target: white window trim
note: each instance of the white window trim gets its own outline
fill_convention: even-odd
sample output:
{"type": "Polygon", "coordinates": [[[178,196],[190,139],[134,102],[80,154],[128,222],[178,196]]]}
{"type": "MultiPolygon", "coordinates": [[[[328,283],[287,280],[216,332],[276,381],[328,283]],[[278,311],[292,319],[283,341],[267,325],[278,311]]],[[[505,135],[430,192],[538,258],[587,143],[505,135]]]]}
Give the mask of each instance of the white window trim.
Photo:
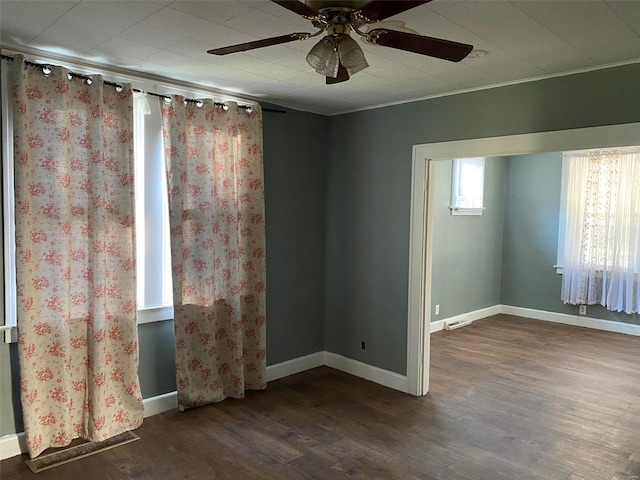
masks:
{"type": "Polygon", "coordinates": [[[561,192],[559,218],[557,255],[556,264],[552,266],[556,269],[556,274],[563,275],[563,269],[565,245],[565,241],[567,222],[566,214],[567,210],[568,171],[569,165],[569,160],[563,156],[562,161],[561,184],[561,192]]]}
{"type": "Polygon", "coordinates": [[[486,208],[484,206],[484,197],[483,200],[483,206],[479,207],[462,207],[458,206],[458,199],[457,192],[461,177],[462,169],[460,164],[466,160],[475,160],[482,159],[482,184],[483,198],[484,196],[485,168],[486,162],[486,157],[470,157],[468,158],[457,158],[452,160],[451,202],[450,208],[450,214],[454,216],[481,216],[486,208]]]}
{"type": "Polygon", "coordinates": [[[137,323],[140,324],[150,323],[169,320],[173,320],[174,316],[174,310],[173,306],[160,306],[162,307],[144,308],[138,308],[137,313],[137,323]]]}
{"type": "Polygon", "coordinates": [[[475,215],[477,216],[481,216],[486,207],[471,208],[462,208],[451,206],[449,208],[451,211],[451,215],[455,216],[457,215],[461,215],[471,216],[475,215]]]}
{"type": "Polygon", "coordinates": [[[17,342],[16,277],[15,217],[14,195],[13,144],[12,126],[13,120],[13,108],[9,93],[15,82],[13,75],[15,70],[10,62],[5,62],[1,71],[2,76],[0,80],[2,104],[2,153],[3,223],[2,228],[3,240],[4,308],[4,319],[0,331],[4,332],[4,342],[9,343],[17,342]]]}

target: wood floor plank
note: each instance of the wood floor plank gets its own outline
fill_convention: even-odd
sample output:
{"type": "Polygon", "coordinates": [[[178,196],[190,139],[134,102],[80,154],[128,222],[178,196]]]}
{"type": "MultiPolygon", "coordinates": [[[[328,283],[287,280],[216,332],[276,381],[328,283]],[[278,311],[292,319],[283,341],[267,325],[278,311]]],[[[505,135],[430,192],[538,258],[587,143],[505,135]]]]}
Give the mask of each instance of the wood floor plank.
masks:
{"type": "MultiPolygon", "coordinates": [[[[244,400],[230,400],[185,412],[171,411],[147,419],[136,432],[141,440],[37,474],[39,480],[83,479],[102,480],[140,479],[305,480],[349,479],[458,480],[640,480],[640,338],[507,316],[500,314],[453,331],[439,332],[431,336],[431,388],[428,396],[416,398],[323,366],[270,383],[266,392],[249,392],[244,400]]],[[[33,479],[22,455],[0,462],[0,477],[4,480],[33,479]]]]}

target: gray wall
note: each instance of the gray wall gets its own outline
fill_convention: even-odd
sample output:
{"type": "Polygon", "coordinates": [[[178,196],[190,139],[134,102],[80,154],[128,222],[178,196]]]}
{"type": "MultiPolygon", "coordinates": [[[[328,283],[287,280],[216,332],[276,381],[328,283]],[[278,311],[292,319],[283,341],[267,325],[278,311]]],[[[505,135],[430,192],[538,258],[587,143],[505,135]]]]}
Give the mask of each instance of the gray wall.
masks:
{"type": "Polygon", "coordinates": [[[509,159],[507,175],[507,197],[504,226],[502,273],[503,281],[501,304],[553,311],[559,311],[561,278],[553,267],[556,262],[557,252],[562,164],[561,153],[549,153],[545,154],[514,156],[509,159]]]}
{"type": "Polygon", "coordinates": [[[454,216],[450,214],[451,194],[452,160],[433,162],[431,171],[434,175],[434,210],[432,291],[432,322],[494,305],[500,303],[503,224],[505,205],[505,184],[508,158],[494,157],[485,160],[484,204],[485,208],[481,216],[454,216]],[[439,315],[435,314],[435,304],[440,306],[439,315]]]}
{"type": "Polygon", "coordinates": [[[141,390],[144,399],[176,390],[175,371],[175,344],[174,321],[163,321],[138,325],[139,359],[139,374],[141,390]]]}
{"type": "MultiPolygon", "coordinates": [[[[640,121],[640,96],[636,95],[640,77],[640,64],[610,69],[446,97],[329,118],[289,110],[287,115],[265,112],[265,177],[267,240],[268,365],[325,349],[404,375],[406,368],[409,222],[411,174],[411,149],[414,144],[634,122],[640,121]],[[367,341],[367,351],[360,350],[360,341],[367,341]]],[[[172,322],[163,322],[140,326],[140,374],[144,397],[154,396],[174,389],[172,322]]],[[[19,402],[15,402],[19,388],[15,345],[0,345],[0,435],[22,431],[19,402]]]]}
{"type": "MultiPolygon", "coordinates": [[[[322,116],[289,110],[285,113],[264,112],[264,153],[267,262],[267,364],[269,365],[323,350],[324,295],[325,277],[326,172],[326,138],[328,134],[328,119],[322,116]]],[[[143,397],[147,398],[175,390],[175,340],[172,320],[139,325],[140,368],[139,373],[143,397]]],[[[0,343],[0,436],[23,431],[19,393],[17,345],[0,343]]]]}
{"type": "Polygon", "coordinates": [[[287,114],[264,112],[264,145],[267,267],[267,364],[274,364],[323,350],[325,279],[325,246],[327,155],[328,118],[289,109],[287,114]]]}
{"type": "Polygon", "coordinates": [[[7,434],[24,431],[23,427],[20,402],[20,390],[17,357],[17,348],[16,344],[6,344],[2,342],[0,345],[0,437],[7,434]]]}
{"type": "Polygon", "coordinates": [[[416,144],[636,122],[640,121],[640,96],[636,93],[640,78],[640,65],[637,64],[457,95],[332,117],[330,123],[327,204],[327,227],[325,349],[401,374],[406,372],[409,228],[412,146],[416,144]],[[360,350],[361,340],[367,341],[367,351],[360,350]]]}
{"type": "MultiPolygon", "coordinates": [[[[500,303],[509,305],[575,315],[579,314],[577,306],[563,304],[560,299],[561,283],[562,279],[552,266],[556,263],[557,252],[562,162],[561,153],[538,154],[509,157],[507,173],[507,196],[505,212],[502,267],[502,287],[500,303]]],[[[640,324],[640,314],[628,315],[623,313],[611,312],[598,305],[587,307],[587,315],[590,317],[636,324],[640,324]]]]}

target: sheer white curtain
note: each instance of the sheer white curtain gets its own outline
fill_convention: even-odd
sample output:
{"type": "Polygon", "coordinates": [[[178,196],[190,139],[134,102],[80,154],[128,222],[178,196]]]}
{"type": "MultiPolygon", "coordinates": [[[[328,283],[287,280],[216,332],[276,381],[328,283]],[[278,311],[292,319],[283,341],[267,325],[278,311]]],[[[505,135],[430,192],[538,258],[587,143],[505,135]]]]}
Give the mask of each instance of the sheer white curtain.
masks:
{"type": "Polygon", "coordinates": [[[569,162],[567,192],[567,222],[562,290],[563,303],[578,304],[600,304],[613,311],[623,311],[629,314],[639,312],[640,306],[640,147],[625,148],[564,153],[569,162]]]}

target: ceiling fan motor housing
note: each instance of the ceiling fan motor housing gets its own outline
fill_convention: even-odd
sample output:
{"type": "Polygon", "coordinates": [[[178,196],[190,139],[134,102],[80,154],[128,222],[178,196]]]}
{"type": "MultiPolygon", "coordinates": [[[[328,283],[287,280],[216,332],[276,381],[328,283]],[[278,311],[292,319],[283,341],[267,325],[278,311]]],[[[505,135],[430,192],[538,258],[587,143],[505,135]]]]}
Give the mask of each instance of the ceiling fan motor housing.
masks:
{"type": "Polygon", "coordinates": [[[318,15],[309,19],[317,29],[325,29],[328,35],[335,34],[345,34],[349,33],[350,27],[356,30],[364,24],[365,20],[358,15],[357,11],[350,8],[338,7],[330,7],[319,10],[318,15]]]}
{"type": "Polygon", "coordinates": [[[358,10],[368,2],[368,0],[306,0],[304,3],[315,9],[319,11],[323,9],[330,8],[345,8],[353,10],[358,10]]]}

